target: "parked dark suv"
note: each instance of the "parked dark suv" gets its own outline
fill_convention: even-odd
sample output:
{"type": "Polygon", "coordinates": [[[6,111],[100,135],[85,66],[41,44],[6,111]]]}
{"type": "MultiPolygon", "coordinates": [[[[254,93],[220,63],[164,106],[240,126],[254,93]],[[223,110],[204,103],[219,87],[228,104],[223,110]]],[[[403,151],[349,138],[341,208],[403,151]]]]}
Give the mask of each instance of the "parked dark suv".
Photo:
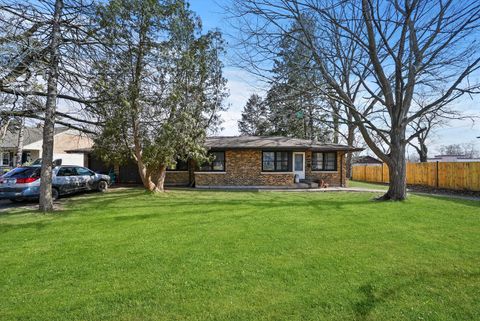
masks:
{"type": "MultiPolygon", "coordinates": [[[[76,166],[62,165],[53,168],[52,179],[52,195],[55,200],[62,195],[91,190],[106,191],[110,183],[110,176],[96,173],[85,167],[76,166]]],[[[20,201],[26,199],[34,199],[39,197],[40,181],[40,168],[39,164],[34,166],[28,166],[18,167],[0,177],[0,199],[9,199],[12,201],[20,201]]]]}

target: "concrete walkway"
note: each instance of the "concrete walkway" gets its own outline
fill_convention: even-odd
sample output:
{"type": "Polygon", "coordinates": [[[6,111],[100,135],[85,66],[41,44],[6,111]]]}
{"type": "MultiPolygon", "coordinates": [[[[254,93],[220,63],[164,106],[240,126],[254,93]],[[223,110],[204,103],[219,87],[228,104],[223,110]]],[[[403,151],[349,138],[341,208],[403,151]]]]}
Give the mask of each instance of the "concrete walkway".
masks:
{"type": "Polygon", "coordinates": [[[385,190],[371,189],[362,188],[348,187],[329,187],[327,188],[317,188],[295,189],[284,189],[286,188],[280,189],[281,188],[273,189],[258,189],[259,192],[362,192],[381,193],[385,193],[385,190]]]}
{"type": "MultiPolygon", "coordinates": [[[[386,190],[374,189],[363,188],[353,187],[330,187],[328,188],[324,188],[302,189],[258,189],[259,192],[357,192],[378,193],[382,194],[386,192],[386,190]]],[[[480,201],[480,197],[459,195],[454,194],[438,193],[432,193],[418,192],[408,191],[408,195],[409,194],[424,196],[440,197],[452,199],[456,199],[474,201],[480,201]]]]}

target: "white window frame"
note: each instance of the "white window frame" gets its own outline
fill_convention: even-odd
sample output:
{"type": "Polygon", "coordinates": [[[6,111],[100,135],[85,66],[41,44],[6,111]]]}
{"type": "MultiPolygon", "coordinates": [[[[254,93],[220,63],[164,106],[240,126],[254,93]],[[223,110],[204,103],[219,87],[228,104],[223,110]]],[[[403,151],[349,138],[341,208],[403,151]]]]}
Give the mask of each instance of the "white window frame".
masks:
{"type": "Polygon", "coordinates": [[[10,156],[10,152],[1,152],[1,156],[0,163],[1,161],[1,166],[9,166],[10,164],[11,159],[10,156]],[[8,158],[7,164],[4,164],[3,162],[5,153],[6,154],[8,155],[7,159],[8,158]]]}

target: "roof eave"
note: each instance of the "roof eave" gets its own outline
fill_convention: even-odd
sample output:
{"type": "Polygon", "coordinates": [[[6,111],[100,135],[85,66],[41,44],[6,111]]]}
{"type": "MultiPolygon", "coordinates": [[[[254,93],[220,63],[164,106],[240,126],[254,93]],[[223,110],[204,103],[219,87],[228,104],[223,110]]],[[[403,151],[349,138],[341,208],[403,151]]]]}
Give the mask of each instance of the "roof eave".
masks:
{"type": "Polygon", "coordinates": [[[308,150],[321,152],[322,151],[335,151],[356,152],[363,151],[365,148],[358,148],[350,146],[340,147],[331,147],[327,146],[323,147],[316,147],[292,146],[239,146],[207,146],[207,149],[212,150],[272,150],[278,150],[299,151],[308,150]]]}

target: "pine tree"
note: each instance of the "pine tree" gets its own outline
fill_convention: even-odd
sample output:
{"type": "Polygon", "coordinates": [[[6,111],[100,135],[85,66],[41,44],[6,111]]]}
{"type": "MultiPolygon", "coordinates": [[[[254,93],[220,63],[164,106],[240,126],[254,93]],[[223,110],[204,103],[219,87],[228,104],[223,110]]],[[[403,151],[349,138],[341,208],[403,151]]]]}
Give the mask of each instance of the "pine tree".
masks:
{"type": "Polygon", "coordinates": [[[95,138],[95,148],[102,158],[111,162],[124,162],[131,158],[135,159],[144,187],[153,192],[163,192],[166,169],[178,160],[194,159],[201,162],[207,158],[204,142],[208,130],[214,130],[219,124],[219,112],[223,110],[223,100],[226,94],[225,87],[226,81],[222,74],[223,65],[219,58],[223,50],[223,41],[219,32],[213,31],[202,34],[200,21],[194,13],[188,9],[188,4],[181,0],[111,0],[100,9],[104,41],[111,44],[109,53],[95,69],[98,95],[102,100],[93,112],[103,121],[102,132],[95,138]]]}
{"type": "MultiPolygon", "coordinates": [[[[320,77],[314,66],[310,51],[304,44],[307,40],[301,41],[297,40],[306,37],[300,34],[295,37],[291,37],[291,33],[300,33],[298,24],[293,24],[288,32],[282,39],[280,45],[281,49],[275,62],[273,70],[274,76],[267,94],[266,103],[270,117],[270,122],[274,125],[271,134],[323,141],[330,141],[331,131],[327,125],[328,115],[321,96],[316,86],[320,81],[320,77]]],[[[314,25],[308,17],[304,17],[304,25],[313,33],[314,25]]]]}
{"type": "Polygon", "coordinates": [[[265,104],[260,96],[256,94],[252,94],[248,100],[246,104],[242,113],[242,119],[238,123],[239,128],[241,135],[253,135],[255,136],[268,135],[270,128],[270,124],[268,120],[268,113],[265,104]]]}

